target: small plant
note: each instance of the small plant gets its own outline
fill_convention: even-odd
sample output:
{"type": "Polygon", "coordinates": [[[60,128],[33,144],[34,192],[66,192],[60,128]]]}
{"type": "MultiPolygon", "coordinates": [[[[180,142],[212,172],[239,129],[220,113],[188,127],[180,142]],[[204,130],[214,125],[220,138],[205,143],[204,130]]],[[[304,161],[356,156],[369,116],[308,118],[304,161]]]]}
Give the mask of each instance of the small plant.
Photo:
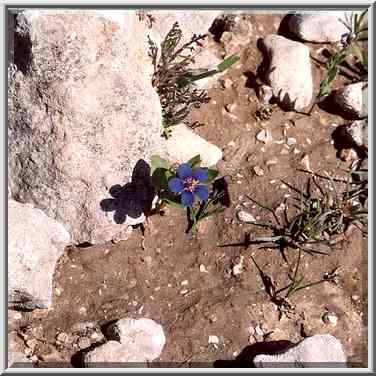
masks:
{"type": "Polygon", "coordinates": [[[360,46],[359,42],[368,40],[368,27],[364,25],[364,19],[368,11],[366,10],[359,15],[355,13],[352,13],[351,17],[345,22],[341,20],[349,30],[349,33],[345,35],[342,41],[342,48],[330,56],[326,64],[326,74],[320,85],[318,97],[323,98],[329,95],[331,91],[331,84],[337,76],[339,72],[339,67],[346,59],[350,54],[356,57],[360,65],[360,75],[361,80],[367,79],[368,73],[368,64],[367,51],[360,46]]]}
{"type": "Polygon", "coordinates": [[[226,190],[223,184],[220,184],[222,178],[218,178],[219,172],[212,169],[200,167],[201,161],[199,154],[187,162],[179,165],[172,165],[167,161],[155,155],[151,159],[151,165],[152,181],[158,195],[157,212],[166,204],[187,211],[188,224],[187,233],[195,228],[199,221],[223,211],[225,206],[223,198],[226,196],[226,190]]]}
{"type": "Polygon", "coordinates": [[[176,22],[167,34],[160,47],[160,56],[158,61],[158,54],[159,50],[156,44],[149,37],[149,54],[152,58],[154,69],[154,74],[152,80],[152,84],[156,89],[159,95],[162,108],[163,126],[163,137],[168,138],[171,134],[171,127],[185,121],[185,120],[193,108],[198,108],[203,104],[209,102],[210,99],[205,90],[201,90],[195,87],[195,82],[202,79],[210,77],[220,72],[223,72],[238,61],[239,57],[235,55],[228,57],[214,69],[210,70],[206,69],[191,69],[191,64],[195,62],[195,58],[199,52],[195,51],[197,46],[202,47],[202,42],[207,36],[206,34],[202,35],[193,35],[191,39],[186,43],[180,45],[183,35],[178,23],[176,22]]]}

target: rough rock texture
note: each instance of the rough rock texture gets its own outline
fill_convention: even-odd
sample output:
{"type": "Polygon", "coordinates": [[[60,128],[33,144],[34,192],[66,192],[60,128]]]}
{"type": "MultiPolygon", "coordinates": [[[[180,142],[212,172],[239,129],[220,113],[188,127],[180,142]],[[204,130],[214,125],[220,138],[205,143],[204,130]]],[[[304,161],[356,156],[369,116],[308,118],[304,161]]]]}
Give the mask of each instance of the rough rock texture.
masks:
{"type": "Polygon", "coordinates": [[[187,161],[196,155],[200,154],[203,166],[207,167],[215,165],[222,157],[222,151],[216,146],[205,140],[183,124],[179,124],[172,128],[172,135],[166,142],[166,150],[167,154],[165,156],[170,162],[182,163],[187,161]]]}
{"type": "Polygon", "coordinates": [[[269,65],[265,77],[267,81],[272,87],[274,95],[282,106],[288,109],[302,110],[310,105],[313,94],[313,84],[309,48],[301,43],[290,40],[278,35],[271,34],[264,38],[261,43],[261,47],[266,57],[266,61],[269,65]]]}
{"type": "Polygon", "coordinates": [[[26,203],[33,203],[65,226],[71,235],[74,243],[86,242],[99,243],[127,233],[126,226],[144,221],[143,213],[150,205],[153,195],[148,176],[148,158],[163,149],[161,138],[161,110],[158,96],[151,84],[152,64],[148,56],[147,27],[132,10],[118,14],[102,11],[48,11],[32,10],[18,16],[14,38],[14,58],[9,90],[9,183],[13,198],[26,203]]]}
{"type": "Polygon", "coordinates": [[[346,12],[335,12],[325,11],[325,13],[319,14],[296,14],[289,21],[289,30],[302,40],[306,41],[319,43],[336,42],[341,41],[342,38],[350,32],[342,21],[346,22],[346,12]]]}
{"type": "Polygon", "coordinates": [[[142,318],[140,319],[120,319],[108,328],[108,335],[112,340],[101,346],[87,353],[85,357],[85,365],[93,367],[100,367],[103,363],[109,366],[108,362],[118,363],[127,362],[136,362],[141,364],[153,360],[160,356],[166,340],[162,327],[150,319],[142,318]]]}
{"type": "Polygon", "coordinates": [[[334,97],[335,102],[339,105],[341,109],[349,115],[356,118],[363,118],[368,116],[368,83],[364,82],[360,82],[345,86],[337,91],[334,97]]]}
{"type": "Polygon", "coordinates": [[[266,368],[271,367],[275,368],[282,367],[301,367],[305,368],[314,367],[323,367],[327,368],[332,367],[346,367],[346,357],[340,341],[330,334],[325,334],[323,335],[316,335],[307,338],[295,346],[290,348],[283,353],[274,355],[257,355],[253,360],[255,365],[260,368],[266,368]]]}
{"type": "Polygon", "coordinates": [[[27,309],[40,308],[47,308],[51,306],[52,290],[52,280],[56,262],[64,251],[65,246],[69,243],[70,239],[69,234],[62,225],[48,217],[43,211],[11,200],[8,205],[8,279],[9,303],[10,307],[15,307],[27,309]]]}

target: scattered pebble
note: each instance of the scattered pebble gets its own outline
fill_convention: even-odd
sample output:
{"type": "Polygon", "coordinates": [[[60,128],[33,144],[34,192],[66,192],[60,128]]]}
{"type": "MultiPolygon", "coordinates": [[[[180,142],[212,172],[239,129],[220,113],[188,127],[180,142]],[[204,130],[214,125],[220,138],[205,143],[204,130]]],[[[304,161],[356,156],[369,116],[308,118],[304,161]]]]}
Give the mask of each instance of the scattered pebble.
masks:
{"type": "Polygon", "coordinates": [[[201,264],[199,268],[200,268],[200,272],[207,273],[209,273],[205,266],[202,264],[201,264]]]}
{"type": "Polygon", "coordinates": [[[306,141],[310,146],[312,143],[311,139],[307,138],[306,137],[306,141]]]}
{"type": "Polygon", "coordinates": [[[352,294],[351,299],[356,302],[360,300],[360,296],[358,295],[353,295],[352,294]]]}
{"type": "Polygon", "coordinates": [[[209,344],[218,345],[219,343],[219,338],[215,335],[209,335],[208,342],[209,344]]]}
{"type": "Polygon", "coordinates": [[[268,130],[262,130],[256,135],[256,139],[261,142],[266,143],[264,144],[271,142],[272,140],[272,136],[270,131],[268,130]]]}
{"type": "Polygon", "coordinates": [[[185,286],[188,285],[188,280],[185,280],[181,282],[181,285],[185,286]]]}
{"type": "Polygon", "coordinates": [[[259,326],[261,325],[257,325],[255,328],[255,334],[258,336],[263,336],[264,334],[264,333],[261,327],[259,326]]]}
{"type": "Polygon", "coordinates": [[[324,323],[329,324],[333,326],[336,326],[338,322],[338,317],[335,313],[331,312],[326,312],[323,316],[322,321],[323,319],[324,323]]]}
{"type": "Polygon", "coordinates": [[[232,114],[237,106],[236,103],[231,103],[233,104],[229,104],[225,105],[225,109],[228,113],[232,114]]]}
{"type": "Polygon", "coordinates": [[[287,189],[288,188],[286,184],[282,183],[280,186],[281,189],[287,189]]]}
{"type": "Polygon", "coordinates": [[[180,292],[181,295],[184,295],[188,293],[188,290],[186,289],[182,290],[180,292]]]}
{"type": "Polygon", "coordinates": [[[235,147],[236,145],[234,141],[233,140],[229,142],[228,143],[227,145],[231,147],[235,147]]]}
{"type": "Polygon", "coordinates": [[[296,148],[295,148],[294,149],[294,154],[298,154],[302,152],[298,149],[296,148]]]}
{"type": "Polygon", "coordinates": [[[87,313],[87,309],[84,307],[80,307],[78,312],[79,312],[80,315],[86,315],[87,313]]]}
{"type": "Polygon", "coordinates": [[[244,256],[240,256],[240,260],[239,263],[234,265],[232,269],[232,273],[235,277],[243,272],[243,268],[244,256]]]}
{"type": "Polygon", "coordinates": [[[275,184],[276,180],[274,179],[270,181],[270,184],[275,184]]]}
{"type": "Polygon", "coordinates": [[[59,288],[55,288],[55,292],[57,296],[60,296],[61,294],[61,290],[59,288]]]}
{"type": "Polygon", "coordinates": [[[254,216],[250,213],[242,210],[237,213],[237,217],[241,222],[248,223],[256,222],[256,220],[254,216]]]}
{"type": "Polygon", "coordinates": [[[266,160],[266,165],[273,165],[278,163],[278,162],[277,158],[272,158],[274,159],[271,159],[267,161],[266,160]]]}
{"type": "Polygon", "coordinates": [[[253,169],[256,175],[259,176],[263,176],[265,172],[266,171],[262,168],[258,166],[254,166],[253,169]]]}
{"type": "Polygon", "coordinates": [[[309,157],[306,153],[306,156],[305,154],[301,160],[301,164],[305,167],[307,171],[312,172],[310,165],[310,162],[309,157]]]}
{"type": "Polygon", "coordinates": [[[217,317],[213,314],[209,317],[209,321],[212,323],[216,322],[217,321],[217,317]]]}

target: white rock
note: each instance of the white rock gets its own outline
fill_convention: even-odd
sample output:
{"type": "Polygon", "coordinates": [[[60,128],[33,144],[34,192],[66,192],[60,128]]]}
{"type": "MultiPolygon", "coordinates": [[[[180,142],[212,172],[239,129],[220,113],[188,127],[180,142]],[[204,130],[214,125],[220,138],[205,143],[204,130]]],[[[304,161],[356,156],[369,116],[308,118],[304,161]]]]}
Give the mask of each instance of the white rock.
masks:
{"type": "Polygon", "coordinates": [[[363,147],[364,146],[368,148],[368,120],[358,120],[343,126],[343,131],[344,135],[350,138],[355,145],[359,147],[363,147]]]}
{"type": "Polygon", "coordinates": [[[302,110],[311,104],[313,93],[313,84],[310,57],[310,51],[308,47],[301,43],[290,40],[279,35],[270,34],[262,40],[262,45],[264,53],[268,56],[269,66],[266,74],[266,78],[273,90],[273,95],[277,98],[279,103],[288,109],[302,110]]]}
{"type": "Polygon", "coordinates": [[[323,335],[316,335],[306,338],[301,342],[282,353],[274,355],[263,355],[265,354],[256,355],[253,361],[256,367],[262,368],[297,367],[305,368],[314,367],[323,367],[327,368],[329,366],[342,367],[346,367],[346,357],[340,341],[330,334],[325,334],[323,335]]]}
{"type": "Polygon", "coordinates": [[[10,307],[14,307],[30,309],[37,308],[48,308],[51,306],[52,293],[52,280],[56,263],[58,259],[63,253],[70,240],[70,236],[63,226],[46,215],[42,210],[10,200],[8,205],[8,283],[9,303],[10,307]]]}
{"type": "Polygon", "coordinates": [[[336,326],[338,322],[338,316],[334,313],[330,312],[326,312],[323,316],[323,321],[327,324],[329,324],[333,326],[336,326]]]}
{"type": "Polygon", "coordinates": [[[158,95],[151,84],[152,66],[148,52],[147,27],[139,21],[135,11],[105,15],[87,10],[53,10],[45,11],[33,9],[17,17],[19,31],[18,36],[30,41],[30,52],[23,52],[25,58],[13,61],[18,70],[14,78],[9,81],[9,182],[11,194],[22,202],[33,203],[66,227],[74,243],[86,242],[99,243],[112,239],[124,231],[128,225],[142,222],[145,218],[144,213],[154,196],[147,178],[148,162],[151,155],[158,154],[163,145],[160,137],[162,125],[161,107],[158,95]],[[110,193],[111,187],[123,186],[131,181],[135,183],[126,186],[116,199],[110,193]]]}
{"type": "Polygon", "coordinates": [[[160,356],[166,341],[166,340],[162,326],[150,319],[144,318],[138,319],[121,319],[119,320],[108,328],[108,334],[111,339],[117,339],[126,351],[130,351],[131,354],[135,355],[137,359],[153,360],[160,356]]]}
{"type": "Polygon", "coordinates": [[[345,12],[340,12],[326,11],[321,13],[316,11],[315,14],[298,14],[291,17],[289,24],[289,28],[296,36],[305,41],[321,43],[332,42],[340,42],[343,36],[348,34],[349,31],[343,22],[346,22],[346,16],[345,12]]]}
{"type": "Polygon", "coordinates": [[[271,142],[273,139],[272,140],[272,135],[270,131],[268,130],[261,130],[261,131],[257,133],[256,138],[257,140],[266,144],[267,143],[271,142]]]}
{"type": "Polygon", "coordinates": [[[359,118],[365,118],[368,114],[368,84],[364,82],[360,82],[345,86],[337,91],[334,97],[335,102],[341,107],[341,109],[350,115],[359,118]]]}
{"type": "Polygon", "coordinates": [[[245,223],[249,223],[256,222],[256,220],[254,216],[250,213],[246,211],[242,210],[241,210],[237,212],[237,216],[240,221],[245,223]]]}
{"type": "Polygon", "coordinates": [[[180,124],[172,127],[172,134],[170,138],[166,140],[166,159],[172,162],[181,163],[187,162],[190,159],[198,154],[200,154],[202,162],[201,166],[209,167],[215,165],[222,157],[222,151],[216,146],[210,143],[195,133],[185,125],[180,124]]]}
{"type": "Polygon", "coordinates": [[[219,344],[219,340],[218,336],[214,335],[209,335],[208,342],[210,344],[219,344]]]}

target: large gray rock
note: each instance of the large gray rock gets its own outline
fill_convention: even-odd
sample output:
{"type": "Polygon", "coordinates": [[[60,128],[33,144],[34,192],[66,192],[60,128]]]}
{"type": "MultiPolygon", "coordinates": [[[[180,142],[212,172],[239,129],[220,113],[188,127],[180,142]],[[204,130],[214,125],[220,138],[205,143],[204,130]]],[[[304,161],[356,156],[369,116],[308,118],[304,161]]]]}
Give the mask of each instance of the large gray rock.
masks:
{"type": "Polygon", "coordinates": [[[321,13],[316,11],[315,14],[297,14],[291,17],[289,21],[289,27],[290,31],[303,41],[320,43],[335,42],[342,41],[340,40],[350,32],[345,25],[348,15],[344,12],[340,12],[326,11],[321,13]]]}
{"type": "Polygon", "coordinates": [[[144,213],[150,206],[154,195],[148,177],[148,161],[150,156],[163,149],[161,134],[161,109],[158,96],[151,84],[152,64],[148,56],[147,27],[133,11],[120,12],[84,11],[31,10],[19,15],[14,36],[15,49],[9,84],[9,183],[12,197],[24,203],[33,203],[66,227],[75,243],[85,242],[98,243],[128,234],[127,226],[144,221],[144,213]]]}
{"type": "Polygon", "coordinates": [[[8,206],[8,275],[9,303],[10,307],[14,307],[26,309],[41,308],[47,308],[51,306],[52,290],[52,280],[56,262],[63,252],[66,245],[68,245],[70,238],[68,233],[62,225],[50,218],[41,210],[10,200],[8,206]]]}
{"type": "Polygon", "coordinates": [[[256,367],[263,368],[298,367],[296,368],[325,367],[323,368],[335,367],[346,367],[346,357],[340,341],[330,334],[326,334],[324,335],[315,335],[305,339],[295,346],[282,353],[274,355],[266,355],[262,354],[255,356],[253,361],[256,367]]]}
{"type": "Polygon", "coordinates": [[[262,51],[266,54],[269,65],[266,74],[266,79],[273,89],[273,94],[278,100],[281,105],[286,108],[301,111],[311,104],[313,93],[313,84],[310,57],[310,51],[308,47],[299,42],[292,41],[282,36],[272,34],[267,36],[262,40],[261,45],[262,51]]]}
{"type": "Polygon", "coordinates": [[[139,319],[121,319],[109,327],[107,335],[112,339],[103,345],[94,349],[86,354],[84,360],[87,367],[97,367],[109,365],[109,363],[119,363],[136,362],[142,364],[155,359],[159,357],[165,344],[166,339],[162,327],[150,319],[143,318],[139,319]]]}
{"type": "Polygon", "coordinates": [[[342,88],[337,91],[334,97],[335,102],[339,105],[341,109],[349,115],[356,118],[363,118],[368,116],[368,83],[364,82],[353,83],[342,88]]]}

